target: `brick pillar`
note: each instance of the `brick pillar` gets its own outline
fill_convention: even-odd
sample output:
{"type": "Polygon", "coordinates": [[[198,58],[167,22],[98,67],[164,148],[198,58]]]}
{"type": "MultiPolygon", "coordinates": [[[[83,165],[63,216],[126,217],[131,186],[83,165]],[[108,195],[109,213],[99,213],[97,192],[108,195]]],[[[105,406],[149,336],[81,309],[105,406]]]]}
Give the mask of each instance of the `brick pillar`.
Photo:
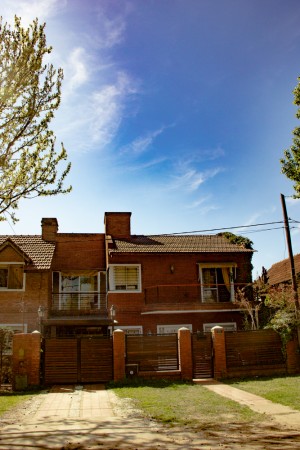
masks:
{"type": "Polygon", "coordinates": [[[114,381],[121,381],[125,379],[125,335],[124,331],[118,329],[113,332],[113,357],[114,377],[114,381]]]}
{"type": "Polygon", "coordinates": [[[179,359],[179,363],[181,372],[181,378],[184,380],[193,380],[193,366],[192,351],[191,334],[188,328],[183,327],[178,330],[179,359]]]}
{"type": "Polygon", "coordinates": [[[41,336],[39,332],[34,332],[30,334],[15,334],[13,337],[13,357],[12,361],[13,381],[13,390],[22,390],[28,387],[39,386],[40,384],[40,373],[41,351],[41,336]]]}
{"type": "Polygon", "coordinates": [[[296,335],[293,339],[288,342],[287,341],[286,350],[286,354],[287,358],[286,360],[287,372],[288,374],[292,374],[299,373],[300,363],[300,359],[298,347],[298,340],[296,335]]]}
{"type": "Polygon", "coordinates": [[[225,333],[223,327],[220,326],[216,326],[211,330],[212,334],[214,354],[214,378],[219,379],[226,378],[227,374],[226,356],[225,333]]]}

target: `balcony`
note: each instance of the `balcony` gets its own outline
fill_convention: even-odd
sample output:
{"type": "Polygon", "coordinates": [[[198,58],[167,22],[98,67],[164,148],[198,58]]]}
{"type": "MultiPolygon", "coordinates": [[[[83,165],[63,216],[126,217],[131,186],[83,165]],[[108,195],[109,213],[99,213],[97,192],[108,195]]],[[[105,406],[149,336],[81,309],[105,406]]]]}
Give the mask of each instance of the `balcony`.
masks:
{"type": "Polygon", "coordinates": [[[231,299],[234,298],[235,289],[242,288],[245,284],[234,285],[230,286],[230,291],[225,284],[220,284],[213,286],[194,284],[190,285],[160,285],[148,287],[144,289],[145,297],[145,310],[159,309],[163,308],[167,310],[178,309],[182,310],[191,309],[214,309],[234,309],[237,307],[231,299]]]}
{"type": "Polygon", "coordinates": [[[91,293],[81,293],[77,292],[67,293],[60,293],[52,294],[52,300],[51,309],[50,313],[52,317],[79,316],[107,316],[107,310],[106,293],[99,293],[95,292],[91,293]]]}

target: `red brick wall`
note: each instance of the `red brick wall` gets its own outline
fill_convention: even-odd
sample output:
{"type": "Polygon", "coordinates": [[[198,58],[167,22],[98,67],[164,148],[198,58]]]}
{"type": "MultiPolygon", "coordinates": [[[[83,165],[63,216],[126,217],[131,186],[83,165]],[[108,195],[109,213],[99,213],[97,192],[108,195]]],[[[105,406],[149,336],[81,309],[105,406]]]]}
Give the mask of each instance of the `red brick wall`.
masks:
{"type": "MultiPolygon", "coordinates": [[[[27,325],[27,331],[29,333],[35,330],[39,330],[39,326],[38,309],[40,305],[47,308],[49,295],[50,283],[49,273],[45,272],[28,272],[26,274],[25,291],[0,291],[0,299],[1,309],[0,324],[14,324],[27,325]]],[[[26,329],[24,326],[24,332],[26,329]]]]}
{"type": "Polygon", "coordinates": [[[40,333],[33,333],[31,334],[16,334],[13,338],[13,362],[12,366],[13,376],[13,390],[18,389],[21,383],[23,388],[26,387],[20,380],[25,378],[27,386],[40,386],[40,373],[41,351],[41,337],[40,333]]]}
{"type": "MultiPolygon", "coordinates": [[[[108,308],[113,304],[116,309],[116,318],[120,326],[141,325],[145,334],[149,331],[157,333],[156,325],[179,324],[193,324],[193,331],[203,330],[203,323],[237,322],[238,329],[242,327],[243,315],[239,312],[218,312],[214,311],[207,313],[203,311],[203,313],[165,314],[141,315],[141,313],[152,308],[145,304],[145,289],[152,286],[163,285],[178,285],[199,286],[199,274],[198,263],[203,262],[237,262],[237,272],[236,283],[243,284],[249,282],[249,274],[251,274],[251,254],[247,253],[230,254],[190,254],[142,255],[136,254],[115,254],[109,259],[110,264],[124,263],[122,264],[141,264],[142,288],[142,293],[108,293],[108,308]],[[174,273],[170,269],[170,265],[174,266],[174,273]]],[[[198,309],[207,310],[216,308],[216,304],[203,304],[200,299],[189,306],[183,305],[180,291],[173,290],[171,299],[174,310],[189,309],[198,309]]],[[[233,309],[235,305],[218,303],[218,309],[233,309]]],[[[168,305],[160,304],[152,309],[169,310],[170,301],[168,305]]]]}
{"type": "Polygon", "coordinates": [[[53,259],[52,270],[56,271],[65,270],[105,270],[106,263],[105,262],[105,234],[75,234],[58,234],[56,248],[53,259]]]}
{"type": "Polygon", "coordinates": [[[115,238],[129,238],[131,233],[131,228],[130,224],[131,212],[105,212],[105,229],[106,235],[112,236],[115,238]]]}

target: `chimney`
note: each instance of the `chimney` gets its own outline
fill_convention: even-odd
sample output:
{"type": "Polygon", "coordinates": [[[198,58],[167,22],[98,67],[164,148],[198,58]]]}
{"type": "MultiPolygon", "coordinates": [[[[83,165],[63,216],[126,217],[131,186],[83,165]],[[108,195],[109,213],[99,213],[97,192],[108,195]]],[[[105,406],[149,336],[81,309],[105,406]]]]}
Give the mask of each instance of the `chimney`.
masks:
{"type": "Polygon", "coordinates": [[[105,226],[105,234],[110,236],[113,238],[125,239],[129,239],[131,234],[131,226],[130,222],[131,216],[131,212],[105,212],[104,222],[105,226]]]}
{"type": "Polygon", "coordinates": [[[56,218],[42,218],[41,224],[42,226],[42,239],[46,241],[50,241],[51,242],[56,241],[56,238],[58,230],[58,223],[56,218]]]}

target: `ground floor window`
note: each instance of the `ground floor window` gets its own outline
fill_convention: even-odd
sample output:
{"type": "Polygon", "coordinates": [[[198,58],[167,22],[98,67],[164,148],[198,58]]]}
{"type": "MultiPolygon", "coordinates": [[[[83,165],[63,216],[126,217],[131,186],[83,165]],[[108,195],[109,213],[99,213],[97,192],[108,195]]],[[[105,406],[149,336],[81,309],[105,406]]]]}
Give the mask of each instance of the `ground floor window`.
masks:
{"type": "MultiPolygon", "coordinates": [[[[113,328],[116,329],[114,330],[119,329],[125,332],[126,335],[138,335],[143,334],[143,327],[141,326],[121,326],[117,325],[113,328]]],[[[112,331],[112,327],[108,327],[110,331],[111,333],[112,331]]]]}
{"type": "Polygon", "coordinates": [[[192,333],[192,324],[174,324],[170,325],[157,325],[157,334],[162,334],[177,333],[179,329],[183,327],[188,328],[192,333]]]}
{"type": "Polygon", "coordinates": [[[235,331],[237,330],[237,326],[236,322],[230,322],[228,323],[207,323],[203,324],[203,331],[206,332],[210,332],[212,328],[216,326],[220,326],[224,328],[224,331],[235,331]]]}

